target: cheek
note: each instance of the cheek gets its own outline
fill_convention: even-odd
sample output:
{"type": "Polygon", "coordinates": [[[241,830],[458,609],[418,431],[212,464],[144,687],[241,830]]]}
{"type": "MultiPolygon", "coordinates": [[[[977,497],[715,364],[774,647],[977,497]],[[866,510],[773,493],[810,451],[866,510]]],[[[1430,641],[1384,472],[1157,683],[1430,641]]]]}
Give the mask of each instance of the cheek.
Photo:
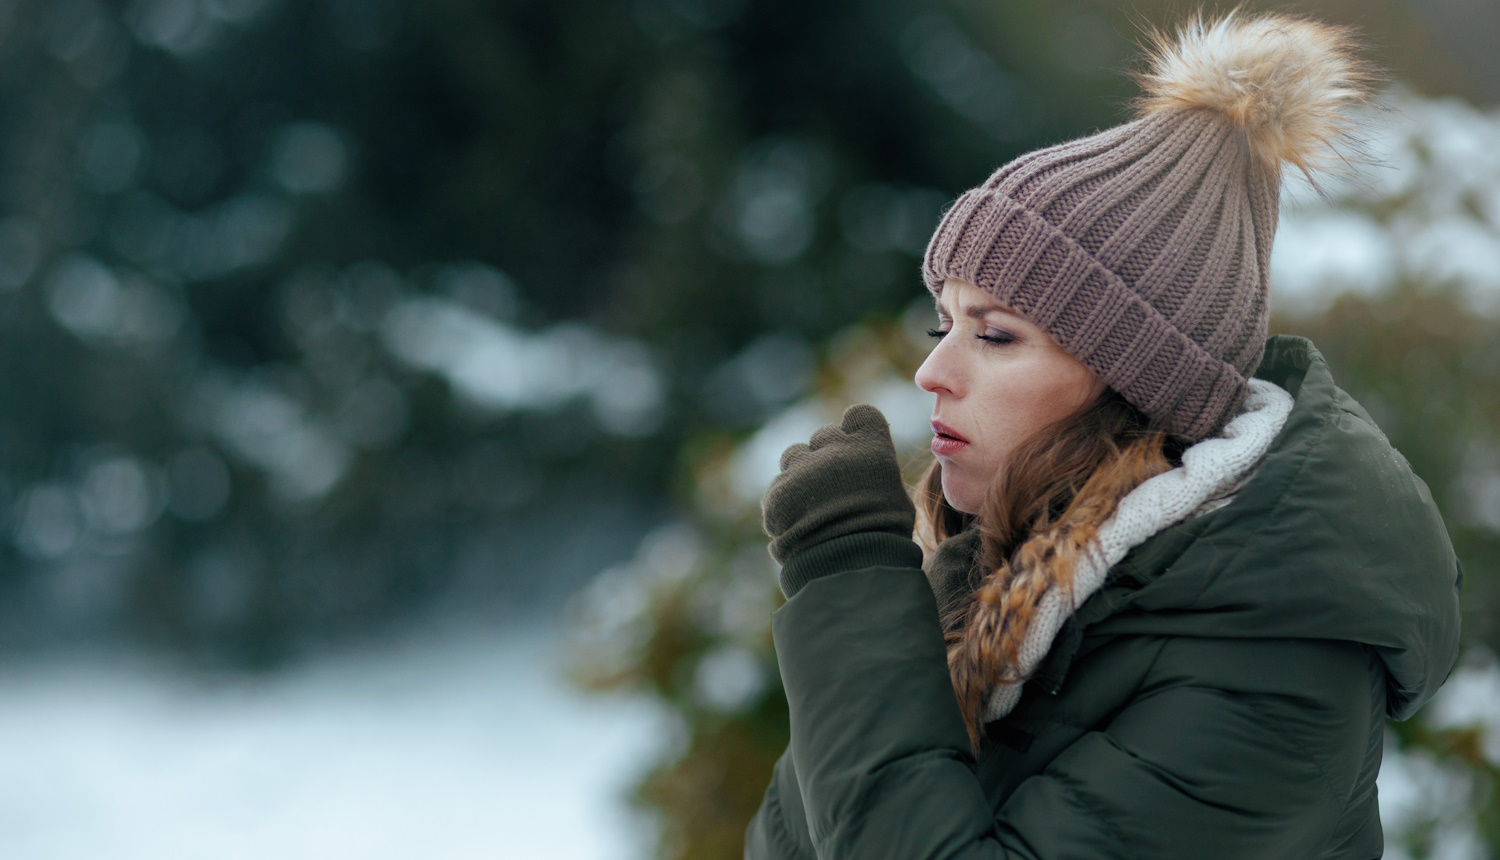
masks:
{"type": "Polygon", "coordinates": [[[997,471],[1004,466],[1012,450],[1042,429],[1073,414],[1092,400],[1102,386],[1083,365],[1054,364],[1018,369],[992,381],[989,397],[985,398],[985,460],[997,471]]]}
{"type": "Polygon", "coordinates": [[[1070,372],[1064,379],[1057,379],[1030,392],[1032,407],[1029,411],[1033,430],[1056,422],[1076,413],[1092,400],[1094,393],[1090,377],[1070,372]]]}

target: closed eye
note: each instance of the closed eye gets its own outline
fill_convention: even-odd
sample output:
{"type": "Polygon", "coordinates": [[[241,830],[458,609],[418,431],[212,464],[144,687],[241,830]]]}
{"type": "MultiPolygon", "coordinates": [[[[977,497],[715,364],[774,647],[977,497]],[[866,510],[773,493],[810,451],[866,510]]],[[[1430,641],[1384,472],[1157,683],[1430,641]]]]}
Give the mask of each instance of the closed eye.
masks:
{"type": "MultiPolygon", "coordinates": [[[[992,334],[987,333],[975,335],[976,339],[995,345],[1008,345],[1014,343],[1017,339],[1014,335],[1003,332],[992,334]]],[[[928,329],[926,334],[933,339],[940,340],[951,332],[940,329],[928,329]]]]}

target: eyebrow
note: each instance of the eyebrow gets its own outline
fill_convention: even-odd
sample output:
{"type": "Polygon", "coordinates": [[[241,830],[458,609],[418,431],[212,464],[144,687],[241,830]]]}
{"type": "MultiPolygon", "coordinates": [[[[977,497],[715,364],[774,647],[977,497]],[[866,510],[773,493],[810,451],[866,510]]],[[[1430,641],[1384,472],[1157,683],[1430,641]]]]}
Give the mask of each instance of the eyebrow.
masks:
{"type": "MultiPolygon", "coordinates": [[[[982,320],[989,312],[997,312],[1007,316],[1020,318],[1021,315],[1016,313],[997,303],[990,303],[981,305],[971,305],[963,311],[966,317],[982,320]]],[[[940,314],[944,313],[939,299],[935,299],[936,310],[940,314]]]]}
{"type": "Polygon", "coordinates": [[[999,312],[1006,315],[1013,315],[1002,306],[994,304],[979,306],[971,306],[965,309],[965,315],[968,317],[981,320],[991,312],[999,312]]]}

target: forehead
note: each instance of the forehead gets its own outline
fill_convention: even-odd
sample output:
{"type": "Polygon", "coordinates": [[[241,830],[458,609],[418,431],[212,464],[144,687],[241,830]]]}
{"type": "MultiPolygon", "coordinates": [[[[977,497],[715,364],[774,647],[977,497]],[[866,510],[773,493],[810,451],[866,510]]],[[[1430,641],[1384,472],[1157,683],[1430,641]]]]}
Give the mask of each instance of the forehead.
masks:
{"type": "Polygon", "coordinates": [[[1024,317],[996,300],[986,292],[961,281],[949,280],[934,298],[935,308],[939,315],[964,316],[979,318],[994,315],[1025,321],[1024,317]]]}

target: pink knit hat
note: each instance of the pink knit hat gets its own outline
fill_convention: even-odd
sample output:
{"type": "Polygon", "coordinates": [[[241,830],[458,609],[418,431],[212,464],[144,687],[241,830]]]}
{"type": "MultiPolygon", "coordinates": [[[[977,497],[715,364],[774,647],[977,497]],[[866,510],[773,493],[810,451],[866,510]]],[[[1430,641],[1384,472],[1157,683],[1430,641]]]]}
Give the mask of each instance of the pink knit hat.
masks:
{"type": "Polygon", "coordinates": [[[1347,30],[1277,14],[1248,18],[1232,13],[1214,22],[1194,19],[1174,37],[1153,34],[1137,119],[1100,133],[1023,155],[959,198],[942,219],[928,246],[922,268],[926,285],[936,295],[947,277],[972,283],[1039,326],[1119,393],[1174,434],[1195,441],[1213,434],[1236,412],[1263,353],[1268,317],[1268,262],[1276,227],[1283,166],[1295,166],[1308,175],[1347,139],[1351,124],[1343,110],[1369,93],[1367,66],[1355,58],[1347,30]]]}

